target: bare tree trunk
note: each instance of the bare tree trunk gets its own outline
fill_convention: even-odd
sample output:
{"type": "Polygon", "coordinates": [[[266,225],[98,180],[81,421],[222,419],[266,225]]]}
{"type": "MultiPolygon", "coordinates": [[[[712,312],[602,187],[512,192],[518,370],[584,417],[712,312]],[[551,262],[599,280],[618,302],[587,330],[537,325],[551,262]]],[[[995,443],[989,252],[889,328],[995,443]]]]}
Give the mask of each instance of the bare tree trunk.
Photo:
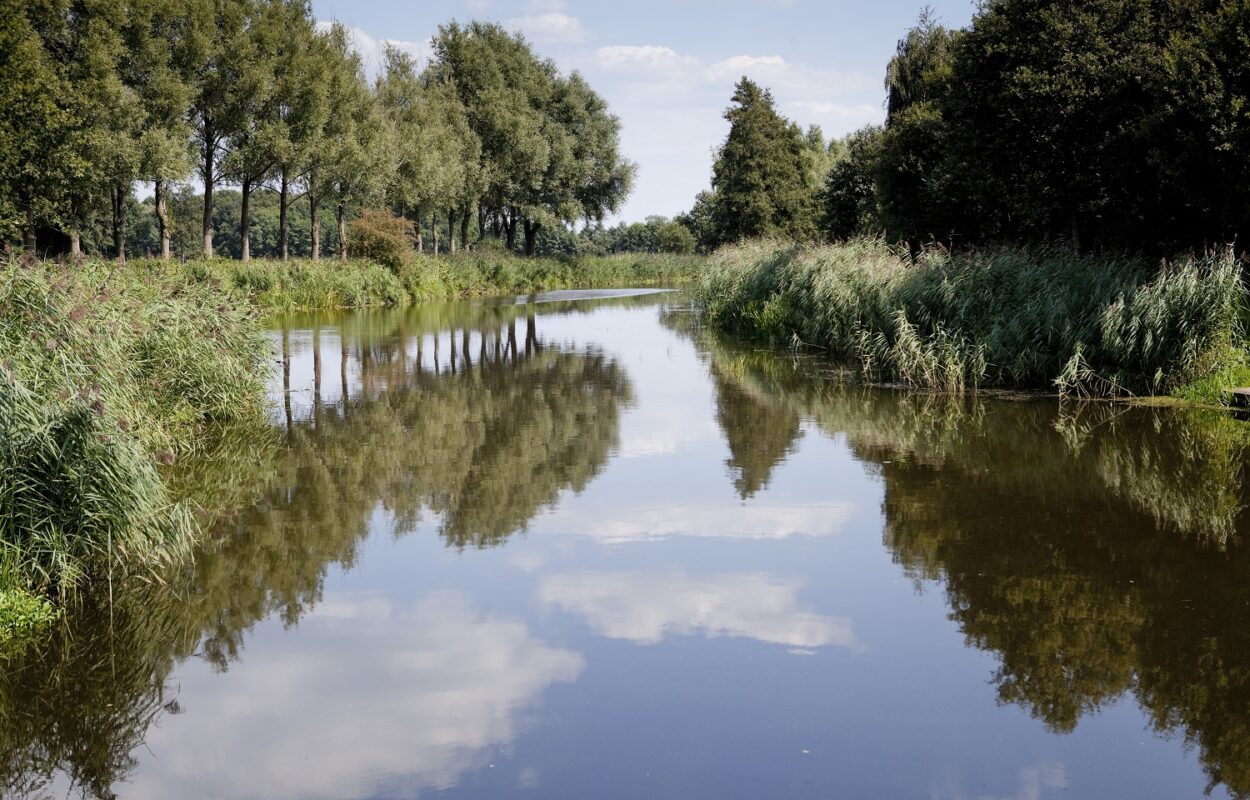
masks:
{"type": "Polygon", "coordinates": [[[457,251],[457,243],[454,229],[455,223],[455,215],[453,210],[448,210],[447,214],[448,228],[448,250],[450,255],[455,255],[457,251]]]}
{"type": "Polygon", "coordinates": [[[77,259],[82,255],[80,230],[75,226],[69,230],[70,248],[70,253],[71,257],[77,259]]]}
{"type": "Polygon", "coordinates": [[[487,216],[485,208],[479,205],[477,214],[478,230],[478,235],[479,241],[485,239],[486,231],[486,226],[487,216]]]}
{"type": "Polygon", "coordinates": [[[241,185],[241,214],[240,225],[241,261],[250,261],[250,205],[251,183],[250,177],[245,177],[241,185]]]}
{"type": "Polygon", "coordinates": [[[439,254],[439,242],[438,221],[436,212],[431,212],[431,227],[433,250],[433,255],[437,257],[439,254]]]}
{"type": "Polygon", "coordinates": [[[311,226],[311,257],[314,262],[320,260],[320,237],[321,233],[319,216],[318,215],[319,197],[309,191],[310,218],[311,226]]]}
{"type": "Polygon", "coordinates": [[[280,182],[279,232],[280,260],[285,261],[289,259],[288,216],[288,206],[289,184],[286,169],[283,167],[280,182]]]}
{"type": "Polygon", "coordinates": [[[167,187],[164,181],[159,180],[155,182],[155,214],[157,218],[160,235],[160,250],[162,259],[168,261],[171,257],[171,232],[169,223],[167,187]]]}
{"type": "Polygon", "coordinates": [[[348,257],[347,239],[346,230],[346,213],[345,204],[340,202],[337,207],[337,229],[339,241],[338,248],[339,260],[346,261],[348,257]]]}
{"type": "Polygon", "coordinates": [[[114,245],[114,253],[117,263],[122,264],[126,263],[125,240],[125,201],[129,192],[130,187],[120,184],[114,187],[112,194],[112,229],[114,245]]]}
{"type": "Polygon", "coordinates": [[[470,207],[466,207],[463,212],[460,219],[460,242],[461,250],[467,253],[469,250],[469,232],[471,211],[470,207]]]}
{"type": "Polygon", "coordinates": [[[213,148],[211,144],[212,137],[207,130],[204,135],[206,144],[202,178],[204,187],[202,232],[203,236],[203,253],[206,258],[212,258],[214,254],[213,249],[213,230],[212,226],[213,210],[213,188],[214,184],[213,163],[213,148]]]}

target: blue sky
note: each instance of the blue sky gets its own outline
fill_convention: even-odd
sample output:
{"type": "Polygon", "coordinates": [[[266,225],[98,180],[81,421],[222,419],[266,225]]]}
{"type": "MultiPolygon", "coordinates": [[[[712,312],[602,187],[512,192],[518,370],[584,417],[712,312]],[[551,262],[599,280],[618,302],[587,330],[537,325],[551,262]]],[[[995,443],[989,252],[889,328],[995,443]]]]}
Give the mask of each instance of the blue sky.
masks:
{"type": "MultiPolygon", "coordinates": [[[[880,0],[870,3],[821,0],[637,0],[626,2],[578,2],[574,0],[454,0],[438,3],[397,0],[313,0],[314,13],[319,21],[338,21],[353,29],[354,41],[372,73],[377,67],[383,41],[390,41],[423,59],[429,54],[428,40],[439,24],[451,20],[488,19],[524,33],[541,55],[554,59],[564,72],[579,70],[606,99],[622,121],[622,148],[640,166],[635,188],[619,217],[630,222],[651,214],[672,215],[688,208],[695,193],[708,186],[713,148],[723,140],[728,128],[721,116],[736,80],[746,74],[772,89],[782,113],[804,126],[819,123],[827,135],[840,135],[883,118],[882,76],[898,39],[916,19],[925,0],[880,0]]],[[[965,26],[974,12],[973,0],[928,0],[938,17],[949,26],[965,26]]]]}

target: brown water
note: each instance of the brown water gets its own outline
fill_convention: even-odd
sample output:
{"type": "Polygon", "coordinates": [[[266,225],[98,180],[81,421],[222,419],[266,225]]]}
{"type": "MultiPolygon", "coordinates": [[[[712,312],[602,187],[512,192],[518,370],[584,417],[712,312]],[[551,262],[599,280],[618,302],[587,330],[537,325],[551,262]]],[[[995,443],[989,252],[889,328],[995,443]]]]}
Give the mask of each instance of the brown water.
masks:
{"type": "Polygon", "coordinates": [[[45,650],[5,665],[0,682],[0,767],[8,796],[298,798],[522,797],[545,798],[1168,798],[1250,796],[1250,528],[1245,506],[1248,425],[1219,415],[1026,399],[958,399],[849,386],[817,361],[732,345],[699,329],[684,297],[671,293],[589,300],[564,292],[550,302],[431,305],[407,311],[292,317],[272,337],[290,368],[275,368],[272,440],[233,437],[212,461],[186,465],[180,478],[214,524],[219,546],[164,584],[129,589],[76,617],[45,650]]]}

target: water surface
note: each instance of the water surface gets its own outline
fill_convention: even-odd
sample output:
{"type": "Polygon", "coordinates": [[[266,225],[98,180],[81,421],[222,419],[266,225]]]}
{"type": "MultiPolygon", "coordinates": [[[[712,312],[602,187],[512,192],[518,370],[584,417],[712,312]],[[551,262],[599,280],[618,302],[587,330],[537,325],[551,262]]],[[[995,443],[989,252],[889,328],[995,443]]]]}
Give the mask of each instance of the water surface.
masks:
{"type": "Polygon", "coordinates": [[[5,790],[11,797],[444,798],[1178,798],[1250,794],[1250,553],[1246,553],[1245,424],[1218,415],[1025,399],[958,399],[845,385],[821,362],[734,345],[703,331],[680,293],[598,297],[562,292],[538,300],[430,305],[404,311],[289,317],[276,330],[272,441],[226,445],[214,461],[182,468],[218,544],[183,573],[80,613],[45,650],[7,665],[0,681],[0,747],[5,790]]]}

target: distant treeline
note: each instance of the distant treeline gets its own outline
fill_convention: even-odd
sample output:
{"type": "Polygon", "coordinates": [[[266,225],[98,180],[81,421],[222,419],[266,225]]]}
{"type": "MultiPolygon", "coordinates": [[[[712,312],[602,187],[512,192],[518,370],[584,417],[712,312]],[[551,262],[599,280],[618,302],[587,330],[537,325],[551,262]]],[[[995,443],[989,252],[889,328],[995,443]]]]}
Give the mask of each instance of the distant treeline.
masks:
{"type": "Polygon", "coordinates": [[[407,222],[416,248],[465,245],[471,237],[498,236],[508,248],[533,252],[540,232],[578,221],[597,222],[618,208],[630,189],[635,167],[619,154],[619,121],[577,72],[564,76],[521,37],[486,23],[442,25],[432,41],[433,57],[422,71],[405,52],[388,47],[381,75],[370,85],[345,27],[318,25],[306,0],[133,0],[124,4],[86,0],[23,0],[0,8],[0,243],[46,252],[92,252],[124,259],[128,248],[168,256],[176,249],[188,257],[224,252],[247,259],[253,252],[318,257],[328,244],[345,257],[347,220],[362,209],[384,209],[407,222]],[[192,178],[203,189],[195,219],[187,213],[195,195],[179,185],[192,178]],[[139,182],[153,186],[153,195],[140,209],[133,192],[139,182]],[[323,233],[322,215],[329,212],[337,224],[323,233]],[[221,186],[239,188],[224,198],[221,186]]]}
{"type": "Polygon", "coordinates": [[[1239,241],[1250,229],[1250,4],[1243,0],[1156,2],[1137,0],[1081,0],[1077,2],[991,0],[982,4],[968,29],[954,30],[938,25],[927,12],[900,43],[886,71],[887,114],[884,126],[869,126],[823,149],[777,113],[770,94],[744,78],[726,115],[733,127],[716,160],[711,191],[701,195],[684,221],[696,234],[702,248],[761,235],[840,240],[865,233],[916,246],[930,242],[959,246],[1063,240],[1078,248],[1165,254],[1239,241]]]}

